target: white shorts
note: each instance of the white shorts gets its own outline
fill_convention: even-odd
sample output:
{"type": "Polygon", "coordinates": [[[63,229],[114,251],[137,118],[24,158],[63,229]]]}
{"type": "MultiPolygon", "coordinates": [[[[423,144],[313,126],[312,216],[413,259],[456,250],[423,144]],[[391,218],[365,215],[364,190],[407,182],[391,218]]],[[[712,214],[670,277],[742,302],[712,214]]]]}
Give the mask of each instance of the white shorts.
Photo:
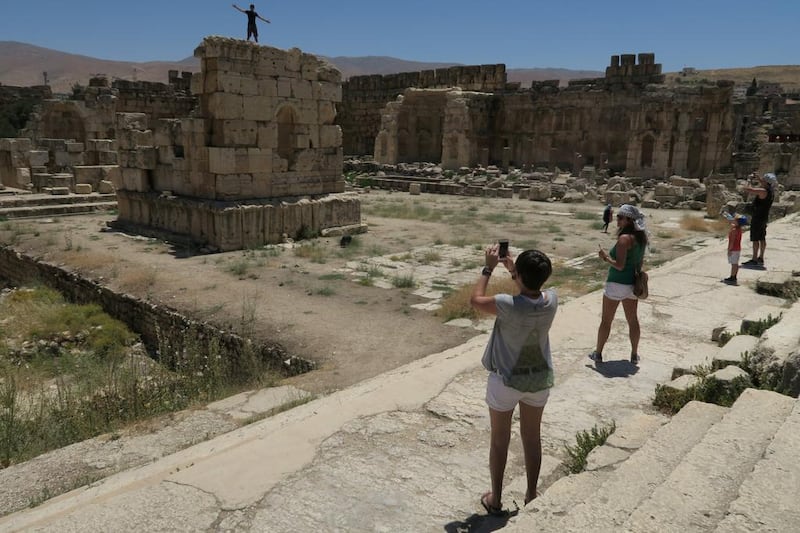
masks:
{"type": "Polygon", "coordinates": [[[497,411],[504,412],[513,410],[519,402],[535,407],[545,407],[549,396],[549,389],[535,392],[521,392],[504,384],[502,376],[495,372],[490,372],[487,383],[486,402],[489,407],[497,411]]]}
{"type": "Polygon", "coordinates": [[[740,258],[740,251],[729,251],[728,254],[728,263],[732,265],[738,265],[740,258]]]}
{"type": "Polygon", "coordinates": [[[627,299],[638,299],[633,293],[633,285],[629,285],[612,282],[606,282],[604,295],[611,300],[619,301],[627,299]]]}

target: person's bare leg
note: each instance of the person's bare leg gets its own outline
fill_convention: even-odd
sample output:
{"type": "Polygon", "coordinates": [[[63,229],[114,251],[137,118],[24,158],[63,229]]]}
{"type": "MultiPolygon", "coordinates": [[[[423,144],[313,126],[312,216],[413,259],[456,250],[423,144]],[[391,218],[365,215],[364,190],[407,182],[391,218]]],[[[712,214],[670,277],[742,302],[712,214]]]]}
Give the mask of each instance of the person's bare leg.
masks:
{"type": "Polygon", "coordinates": [[[755,261],[758,259],[759,241],[754,241],[752,242],[753,250],[752,260],[755,261]]]}
{"type": "Polygon", "coordinates": [[[629,334],[631,346],[631,354],[638,354],[638,346],[640,338],[640,325],[638,319],[638,299],[626,299],[622,301],[624,313],[629,327],[629,334]]]}
{"type": "Polygon", "coordinates": [[[619,301],[609,299],[604,294],[602,305],[602,312],[601,323],[598,329],[597,336],[596,351],[601,354],[609,336],[611,329],[611,325],[619,303],[619,301]]]}
{"type": "Polygon", "coordinates": [[[758,242],[759,246],[759,254],[758,258],[762,260],[763,262],[766,245],[766,240],[762,240],[758,242]]]}
{"type": "Polygon", "coordinates": [[[542,458],[541,437],[541,421],[544,407],[536,407],[520,402],[520,433],[523,445],[527,479],[527,489],[524,504],[529,503],[532,499],[536,498],[538,481],[541,465],[542,458]]]}
{"type": "Polygon", "coordinates": [[[504,412],[489,408],[491,428],[491,435],[489,461],[490,472],[492,489],[492,493],[487,502],[494,508],[500,508],[502,504],[502,492],[504,471],[506,466],[512,422],[513,410],[504,412]]]}

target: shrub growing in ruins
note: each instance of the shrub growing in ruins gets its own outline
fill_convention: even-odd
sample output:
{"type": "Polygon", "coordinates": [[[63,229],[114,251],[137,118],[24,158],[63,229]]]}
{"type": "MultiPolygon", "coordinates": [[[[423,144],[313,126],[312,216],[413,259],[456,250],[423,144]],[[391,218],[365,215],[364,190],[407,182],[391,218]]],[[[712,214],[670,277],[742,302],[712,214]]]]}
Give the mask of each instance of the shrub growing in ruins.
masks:
{"type": "Polygon", "coordinates": [[[565,445],[565,450],[567,455],[567,459],[564,464],[570,473],[576,474],[581,472],[585,469],[589,453],[595,448],[603,445],[611,434],[617,429],[614,421],[598,427],[596,424],[590,431],[581,430],[576,435],[576,446],[565,445]]]}
{"type": "Polygon", "coordinates": [[[413,274],[406,274],[404,275],[397,275],[392,278],[392,285],[397,288],[411,288],[415,287],[416,283],[413,274]]]}
{"type": "Polygon", "coordinates": [[[701,401],[727,407],[731,406],[745,389],[753,386],[749,378],[742,376],[735,378],[729,383],[724,382],[708,375],[708,368],[705,375],[700,375],[698,383],[683,390],[678,390],[662,385],[657,385],[653,405],[669,414],[675,414],[691,401],[701,401]]]}
{"type": "Polygon", "coordinates": [[[37,102],[35,99],[23,97],[14,101],[7,105],[0,107],[0,138],[11,138],[18,137],[21,131],[26,125],[32,113],[37,102]]]}

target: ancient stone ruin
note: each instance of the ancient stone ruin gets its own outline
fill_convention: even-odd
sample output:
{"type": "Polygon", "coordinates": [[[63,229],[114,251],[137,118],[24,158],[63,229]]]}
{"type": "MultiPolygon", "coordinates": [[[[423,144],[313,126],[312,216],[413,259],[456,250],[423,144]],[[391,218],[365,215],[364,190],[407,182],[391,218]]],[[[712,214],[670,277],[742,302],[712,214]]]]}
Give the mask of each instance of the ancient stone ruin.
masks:
{"type": "MultiPolygon", "coordinates": [[[[574,80],[562,88],[557,80],[533,83],[529,88],[507,82],[505,65],[467,66],[389,75],[358,76],[341,84],[339,72],[300,50],[285,51],[212,36],[197,50],[204,71],[198,75],[170,71],[168,84],[93,78],[67,98],[29,91],[28,97],[45,98],[24,132],[25,138],[0,139],[0,182],[8,187],[60,195],[112,193],[116,185],[120,216],[115,226],[224,250],[337,231],[361,231],[358,201],[343,195],[342,153],[359,157],[344,167],[354,184],[412,191],[524,198],[539,201],[634,203],[649,208],[684,208],[704,210],[712,217],[743,203],[742,186],[750,173],[776,172],[782,191],[800,191],[800,95],[783,94],[779,86],[765,82],[747,88],[685,76],[677,84],[667,84],[653,53],[613,55],[603,78],[574,80]]],[[[787,212],[800,209],[800,195],[780,194],[787,212]]],[[[0,96],[21,93],[4,89],[0,96]]]]}
{"type": "Polygon", "coordinates": [[[121,175],[116,187],[120,214],[114,226],[145,232],[158,232],[224,251],[279,242],[288,237],[312,236],[335,229],[352,232],[361,230],[359,199],[343,193],[341,130],[334,122],[337,102],[341,100],[340,73],[324,61],[295,49],[286,51],[226,38],[207,37],[194,53],[202,61],[202,72],[192,78],[192,91],[199,96],[199,108],[194,117],[151,120],[147,113],[123,113],[116,116],[121,175]]]}
{"type": "Polygon", "coordinates": [[[344,133],[344,153],[356,155],[371,154],[379,164],[430,162],[454,171],[461,167],[491,166],[525,169],[568,170],[576,177],[585,169],[629,176],[664,179],[674,175],[701,180],[713,174],[732,174],[740,180],[753,171],[800,175],[800,104],[773,91],[747,95],[736,90],[731,82],[667,84],[653,53],[613,55],[603,78],[573,80],[564,88],[556,81],[533,82],[531,88],[520,88],[520,83],[506,83],[505,65],[461,67],[394,75],[353,77],[344,84],[343,110],[338,119],[344,133]]]}

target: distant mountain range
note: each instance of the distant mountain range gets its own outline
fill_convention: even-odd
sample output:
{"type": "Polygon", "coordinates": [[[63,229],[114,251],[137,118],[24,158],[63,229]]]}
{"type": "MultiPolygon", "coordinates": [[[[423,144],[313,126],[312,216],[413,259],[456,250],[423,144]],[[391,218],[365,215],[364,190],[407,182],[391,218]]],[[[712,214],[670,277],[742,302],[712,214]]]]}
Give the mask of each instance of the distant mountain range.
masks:
{"type": "MultiPolygon", "coordinates": [[[[48,83],[56,93],[68,93],[75,84],[86,85],[90,77],[101,74],[113,79],[136,80],[166,82],[169,70],[198,72],[200,67],[198,60],[191,56],[180,61],[128,62],[106,60],[68,53],[13,41],[0,41],[0,84],[16,86],[43,85],[46,75],[48,83]]],[[[791,90],[800,90],[800,66],[767,66],[737,69],[700,70],[685,79],[675,73],[667,74],[668,83],[680,80],[705,79],[710,80],[731,79],[741,84],[748,83],[753,79],[778,82],[791,90]]],[[[343,78],[362,75],[400,73],[442,68],[460,65],[456,63],[417,62],[382,56],[366,56],[362,57],[324,57],[341,71],[343,78]]],[[[528,68],[524,69],[507,69],[508,82],[520,82],[524,88],[532,81],[552,80],[557,79],[563,84],[572,79],[602,77],[605,71],[574,70],[555,68],[528,68]]]]}
{"type": "MultiPolygon", "coordinates": [[[[106,60],[68,53],[13,41],[0,41],[0,84],[16,86],[43,85],[45,71],[48,83],[55,92],[69,92],[74,84],[86,85],[90,77],[99,74],[121,79],[166,82],[168,70],[198,72],[200,67],[198,58],[190,57],[177,62],[161,61],[143,63],[106,60]]],[[[392,57],[376,56],[359,57],[324,57],[341,71],[343,78],[362,75],[401,73],[456,66],[459,63],[441,63],[409,61],[392,57]]],[[[512,82],[518,81],[529,85],[532,80],[558,79],[565,83],[570,79],[602,76],[604,72],[541,68],[525,69],[508,69],[508,80],[512,82]]]]}

